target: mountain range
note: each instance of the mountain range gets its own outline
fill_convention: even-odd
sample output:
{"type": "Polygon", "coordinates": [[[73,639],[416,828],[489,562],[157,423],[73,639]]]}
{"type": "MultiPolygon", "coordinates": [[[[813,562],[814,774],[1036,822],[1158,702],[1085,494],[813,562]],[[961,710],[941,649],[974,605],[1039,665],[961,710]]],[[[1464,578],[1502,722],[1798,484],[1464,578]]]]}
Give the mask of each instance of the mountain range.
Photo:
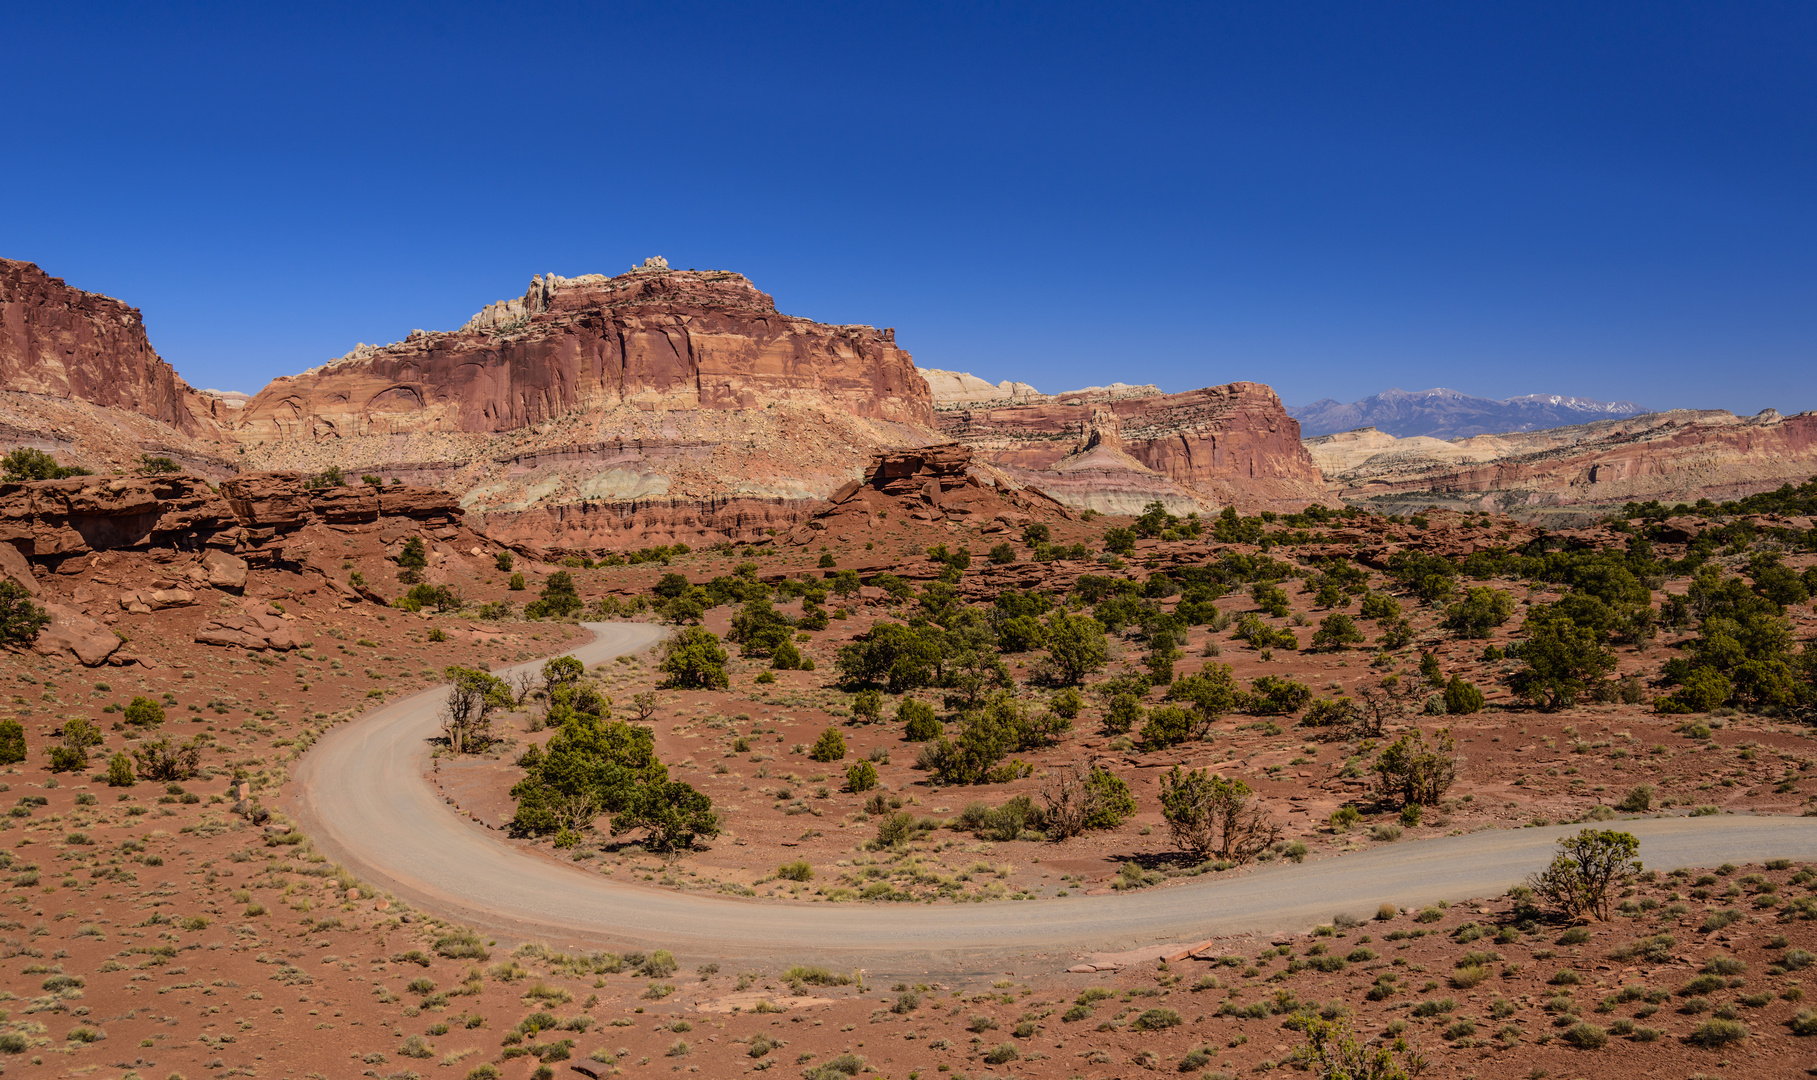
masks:
{"type": "Polygon", "coordinates": [[[1604,402],[1582,397],[1536,394],[1500,400],[1477,397],[1441,387],[1411,393],[1395,388],[1348,404],[1326,398],[1306,405],[1288,406],[1288,414],[1300,422],[1303,436],[1313,437],[1371,427],[1399,438],[1425,436],[1446,439],[1537,430],[1631,417],[1648,411],[1633,401],[1604,402]]]}

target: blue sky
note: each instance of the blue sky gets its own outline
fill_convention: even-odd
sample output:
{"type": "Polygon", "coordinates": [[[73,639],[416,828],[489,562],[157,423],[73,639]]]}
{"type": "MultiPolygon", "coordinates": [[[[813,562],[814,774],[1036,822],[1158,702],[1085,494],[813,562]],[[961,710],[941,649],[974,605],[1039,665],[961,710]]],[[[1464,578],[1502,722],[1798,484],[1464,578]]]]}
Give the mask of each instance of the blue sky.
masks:
{"type": "Polygon", "coordinates": [[[1271,383],[1289,403],[1440,385],[1494,397],[1540,392],[1632,399],[1653,407],[1817,409],[1817,8],[1809,4],[1251,4],[595,5],[549,1],[530,5],[35,5],[8,12],[8,135],[0,178],[0,252],[143,308],[155,347],[196,385],[248,390],[366,343],[457,325],[487,302],[521,293],[533,273],[617,272],[646,256],[747,273],[792,315],[893,326],[919,363],[1060,388],[1122,379],[1175,390],[1242,379],[1271,383]]]}

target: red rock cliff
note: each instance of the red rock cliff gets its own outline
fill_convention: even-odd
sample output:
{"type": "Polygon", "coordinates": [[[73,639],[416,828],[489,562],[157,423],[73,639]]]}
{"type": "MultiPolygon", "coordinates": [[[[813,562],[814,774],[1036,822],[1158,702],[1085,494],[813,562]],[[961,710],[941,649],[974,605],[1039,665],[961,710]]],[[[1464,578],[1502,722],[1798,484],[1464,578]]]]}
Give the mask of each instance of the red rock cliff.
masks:
{"type": "Polygon", "coordinates": [[[946,410],[937,414],[941,433],[976,447],[984,457],[1022,472],[1060,497],[1064,474],[1109,470],[1118,462],[1139,466],[1168,479],[1189,492],[1239,506],[1287,504],[1324,498],[1327,490],[1318,470],[1300,441],[1298,423],[1288,416],[1277,395],[1267,385],[1241,382],[1173,394],[1070,401],[1065,395],[1039,403],[983,410],[946,410]],[[1055,474],[1044,486],[1041,476],[1055,474]]]}
{"type": "Polygon", "coordinates": [[[0,384],[8,390],[81,401],[126,410],[159,420],[190,436],[210,435],[212,403],[193,391],[149,345],[140,311],[115,299],[75,289],[28,262],[0,259],[0,384]]]}
{"type": "Polygon", "coordinates": [[[821,405],[862,418],[933,425],[931,398],[909,355],[895,345],[893,330],[823,324],[778,313],[772,299],[736,273],[683,271],[649,266],[616,277],[536,278],[524,298],[491,305],[457,332],[413,334],[403,342],[375,349],[366,347],[310,372],[272,382],[243,409],[235,424],[242,438],[368,436],[426,432],[503,433],[588,410],[630,406],[646,410],[742,410],[786,402],[821,405]]]}

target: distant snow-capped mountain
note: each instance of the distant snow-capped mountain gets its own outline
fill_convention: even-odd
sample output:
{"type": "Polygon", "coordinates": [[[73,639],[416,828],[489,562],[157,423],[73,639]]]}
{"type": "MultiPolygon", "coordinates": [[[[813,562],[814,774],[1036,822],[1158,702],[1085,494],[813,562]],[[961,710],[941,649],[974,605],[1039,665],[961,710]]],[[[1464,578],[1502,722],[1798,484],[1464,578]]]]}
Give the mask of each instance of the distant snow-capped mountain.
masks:
{"type": "Polygon", "coordinates": [[[1287,412],[1301,423],[1303,438],[1372,426],[1395,437],[1426,436],[1449,439],[1484,434],[1531,431],[1636,415],[1649,411],[1633,401],[1606,402],[1580,397],[1549,394],[1535,394],[1498,400],[1476,397],[1443,387],[1410,393],[1396,388],[1348,404],[1326,399],[1300,406],[1288,406],[1287,412]]]}

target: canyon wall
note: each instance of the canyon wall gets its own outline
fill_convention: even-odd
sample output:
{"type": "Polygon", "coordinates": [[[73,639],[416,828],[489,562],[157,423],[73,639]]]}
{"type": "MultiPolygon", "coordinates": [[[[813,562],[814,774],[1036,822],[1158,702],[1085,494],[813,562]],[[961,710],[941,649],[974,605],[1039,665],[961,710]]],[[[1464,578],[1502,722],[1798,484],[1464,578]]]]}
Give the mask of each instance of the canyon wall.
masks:
{"type": "Polygon", "coordinates": [[[193,390],[150,346],[139,310],[110,297],[75,289],[28,262],[0,258],[0,385],[7,391],[58,399],[73,399],[150,417],[191,438],[214,434],[214,402],[193,390]]]}
{"type": "Polygon", "coordinates": [[[1121,394],[1109,387],[1053,396],[1037,402],[986,408],[947,408],[936,413],[940,433],[974,447],[984,459],[1068,504],[1116,513],[1138,512],[1145,502],[1159,499],[1177,512],[1233,505],[1245,510],[1297,506],[1326,497],[1326,485],[1300,440],[1298,427],[1269,386],[1240,382],[1174,394],[1121,394]]]}

